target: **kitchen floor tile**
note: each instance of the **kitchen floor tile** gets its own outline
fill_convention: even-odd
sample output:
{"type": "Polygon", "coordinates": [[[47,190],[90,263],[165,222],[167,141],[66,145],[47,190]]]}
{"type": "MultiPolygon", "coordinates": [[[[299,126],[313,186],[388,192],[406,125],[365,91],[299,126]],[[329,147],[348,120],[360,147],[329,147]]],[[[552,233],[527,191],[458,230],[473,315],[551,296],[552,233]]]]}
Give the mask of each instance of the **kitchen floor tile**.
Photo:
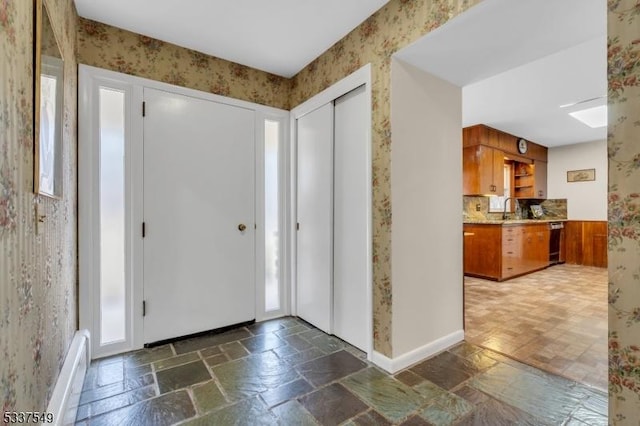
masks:
{"type": "Polygon", "coordinates": [[[470,343],[499,352],[536,367],[606,391],[608,384],[607,349],[608,307],[607,302],[608,280],[606,268],[601,268],[562,264],[503,282],[498,282],[465,276],[465,336],[470,343]]]}

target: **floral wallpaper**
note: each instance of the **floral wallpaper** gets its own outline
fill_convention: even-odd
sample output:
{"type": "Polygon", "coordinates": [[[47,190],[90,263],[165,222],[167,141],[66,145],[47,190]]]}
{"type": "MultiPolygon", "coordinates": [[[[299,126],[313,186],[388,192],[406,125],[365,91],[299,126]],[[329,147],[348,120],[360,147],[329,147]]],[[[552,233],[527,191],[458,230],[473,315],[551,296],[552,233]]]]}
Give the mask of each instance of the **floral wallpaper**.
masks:
{"type": "Polygon", "coordinates": [[[390,120],[390,85],[391,55],[475,4],[478,0],[392,0],[386,5],[297,74],[293,79],[290,106],[294,107],[368,63],[372,64],[373,127],[372,131],[373,187],[373,211],[374,345],[375,350],[389,357],[393,356],[391,341],[392,325],[391,239],[391,198],[390,167],[392,143],[390,120]]]}
{"type": "MultiPolygon", "coordinates": [[[[0,391],[4,410],[44,410],[76,326],[77,295],[76,134],[77,107],[76,52],[79,62],[289,110],[369,62],[373,64],[373,93],[374,311],[375,350],[392,357],[391,334],[392,292],[390,255],[391,239],[390,155],[392,144],[390,121],[390,55],[474,5],[481,0],[392,0],[290,80],[77,17],[71,0],[45,0],[51,10],[52,22],[65,57],[64,158],[64,197],[59,201],[32,195],[33,144],[32,139],[32,1],[0,0],[0,358],[0,391]],[[42,230],[35,232],[34,204],[40,203],[47,217],[42,230]]],[[[609,156],[609,278],[610,333],[609,337],[610,423],[616,425],[636,424],[640,407],[640,219],[640,120],[640,5],[637,0],[608,0],[609,156]]]]}
{"type": "Polygon", "coordinates": [[[608,0],[608,116],[609,196],[608,208],[609,224],[609,381],[609,422],[613,425],[637,425],[640,417],[640,122],[638,118],[640,114],[640,3],[636,0],[608,0]]]}
{"type": "Polygon", "coordinates": [[[86,19],[80,18],[78,38],[78,58],[80,63],[177,85],[203,91],[284,109],[289,109],[290,82],[288,79],[181,47],[155,39],[86,19]]]}
{"type": "Polygon", "coordinates": [[[72,0],[45,0],[50,12],[53,28],[60,43],[65,62],[63,152],[63,198],[58,200],[33,195],[32,83],[33,73],[32,45],[34,2],[25,0],[0,0],[0,370],[0,396],[3,412],[15,410],[44,411],[77,325],[77,221],[76,212],[77,196],[76,129],[77,91],[75,54],[76,46],[77,16],[72,0]],[[46,219],[37,232],[35,225],[35,204],[40,204],[46,219]]]}

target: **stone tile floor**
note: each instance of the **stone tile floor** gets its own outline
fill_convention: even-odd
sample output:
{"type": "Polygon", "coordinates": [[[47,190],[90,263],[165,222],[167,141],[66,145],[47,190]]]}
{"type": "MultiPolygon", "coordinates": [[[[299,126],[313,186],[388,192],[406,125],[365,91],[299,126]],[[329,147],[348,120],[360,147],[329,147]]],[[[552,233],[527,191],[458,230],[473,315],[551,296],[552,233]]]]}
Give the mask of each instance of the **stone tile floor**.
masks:
{"type": "Polygon", "coordinates": [[[608,308],[607,300],[608,282],[607,269],[563,264],[503,282],[498,282],[465,277],[465,337],[468,342],[502,353],[522,362],[606,391],[608,384],[608,355],[607,350],[608,308]]]}
{"type": "Polygon", "coordinates": [[[528,425],[607,425],[607,396],[602,392],[517,362],[492,351],[463,342],[393,376],[387,374],[366,361],[363,353],[338,339],[327,335],[298,319],[287,317],[236,329],[220,334],[209,335],[94,361],[88,370],[77,416],[77,425],[350,425],[528,425]]]}

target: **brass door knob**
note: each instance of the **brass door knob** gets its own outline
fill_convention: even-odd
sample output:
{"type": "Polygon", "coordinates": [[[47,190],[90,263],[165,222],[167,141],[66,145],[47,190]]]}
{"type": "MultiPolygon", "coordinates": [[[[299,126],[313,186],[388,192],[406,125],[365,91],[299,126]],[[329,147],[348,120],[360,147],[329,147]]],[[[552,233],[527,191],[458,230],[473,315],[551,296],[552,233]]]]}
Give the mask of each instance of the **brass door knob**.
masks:
{"type": "Polygon", "coordinates": [[[239,224],[238,226],[238,230],[242,232],[246,230],[246,225],[244,224],[239,224]]]}

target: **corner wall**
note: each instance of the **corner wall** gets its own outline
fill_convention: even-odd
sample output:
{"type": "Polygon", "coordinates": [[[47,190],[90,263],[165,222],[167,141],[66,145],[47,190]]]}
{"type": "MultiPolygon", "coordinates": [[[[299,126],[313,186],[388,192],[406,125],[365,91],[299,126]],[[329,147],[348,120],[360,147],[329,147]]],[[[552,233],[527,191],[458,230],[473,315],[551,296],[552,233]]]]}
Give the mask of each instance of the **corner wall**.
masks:
{"type": "Polygon", "coordinates": [[[0,1],[0,394],[4,411],[44,411],[77,326],[77,146],[77,79],[76,46],[77,15],[72,0],[44,0],[49,7],[52,26],[59,41],[64,59],[63,164],[63,197],[58,200],[33,195],[33,57],[33,2],[29,0],[0,1]],[[34,207],[37,202],[41,205],[46,218],[41,231],[36,234],[34,207]]]}
{"type": "Polygon", "coordinates": [[[607,183],[608,179],[607,146],[606,140],[557,147],[548,149],[548,172],[547,183],[549,199],[567,199],[568,220],[588,220],[603,221],[607,220],[607,183]],[[595,181],[581,182],[567,182],[567,170],[596,169],[595,181]]]}
{"type": "MultiPolygon", "coordinates": [[[[397,59],[392,59],[391,74],[391,127],[393,134],[393,147],[391,159],[392,213],[394,220],[392,226],[393,352],[394,358],[420,348],[431,345],[438,340],[457,333],[461,341],[463,326],[463,264],[461,199],[462,193],[462,89],[397,59]]],[[[443,349],[442,347],[424,354],[423,357],[443,349]]],[[[450,340],[445,347],[456,342],[450,340]]]]}

